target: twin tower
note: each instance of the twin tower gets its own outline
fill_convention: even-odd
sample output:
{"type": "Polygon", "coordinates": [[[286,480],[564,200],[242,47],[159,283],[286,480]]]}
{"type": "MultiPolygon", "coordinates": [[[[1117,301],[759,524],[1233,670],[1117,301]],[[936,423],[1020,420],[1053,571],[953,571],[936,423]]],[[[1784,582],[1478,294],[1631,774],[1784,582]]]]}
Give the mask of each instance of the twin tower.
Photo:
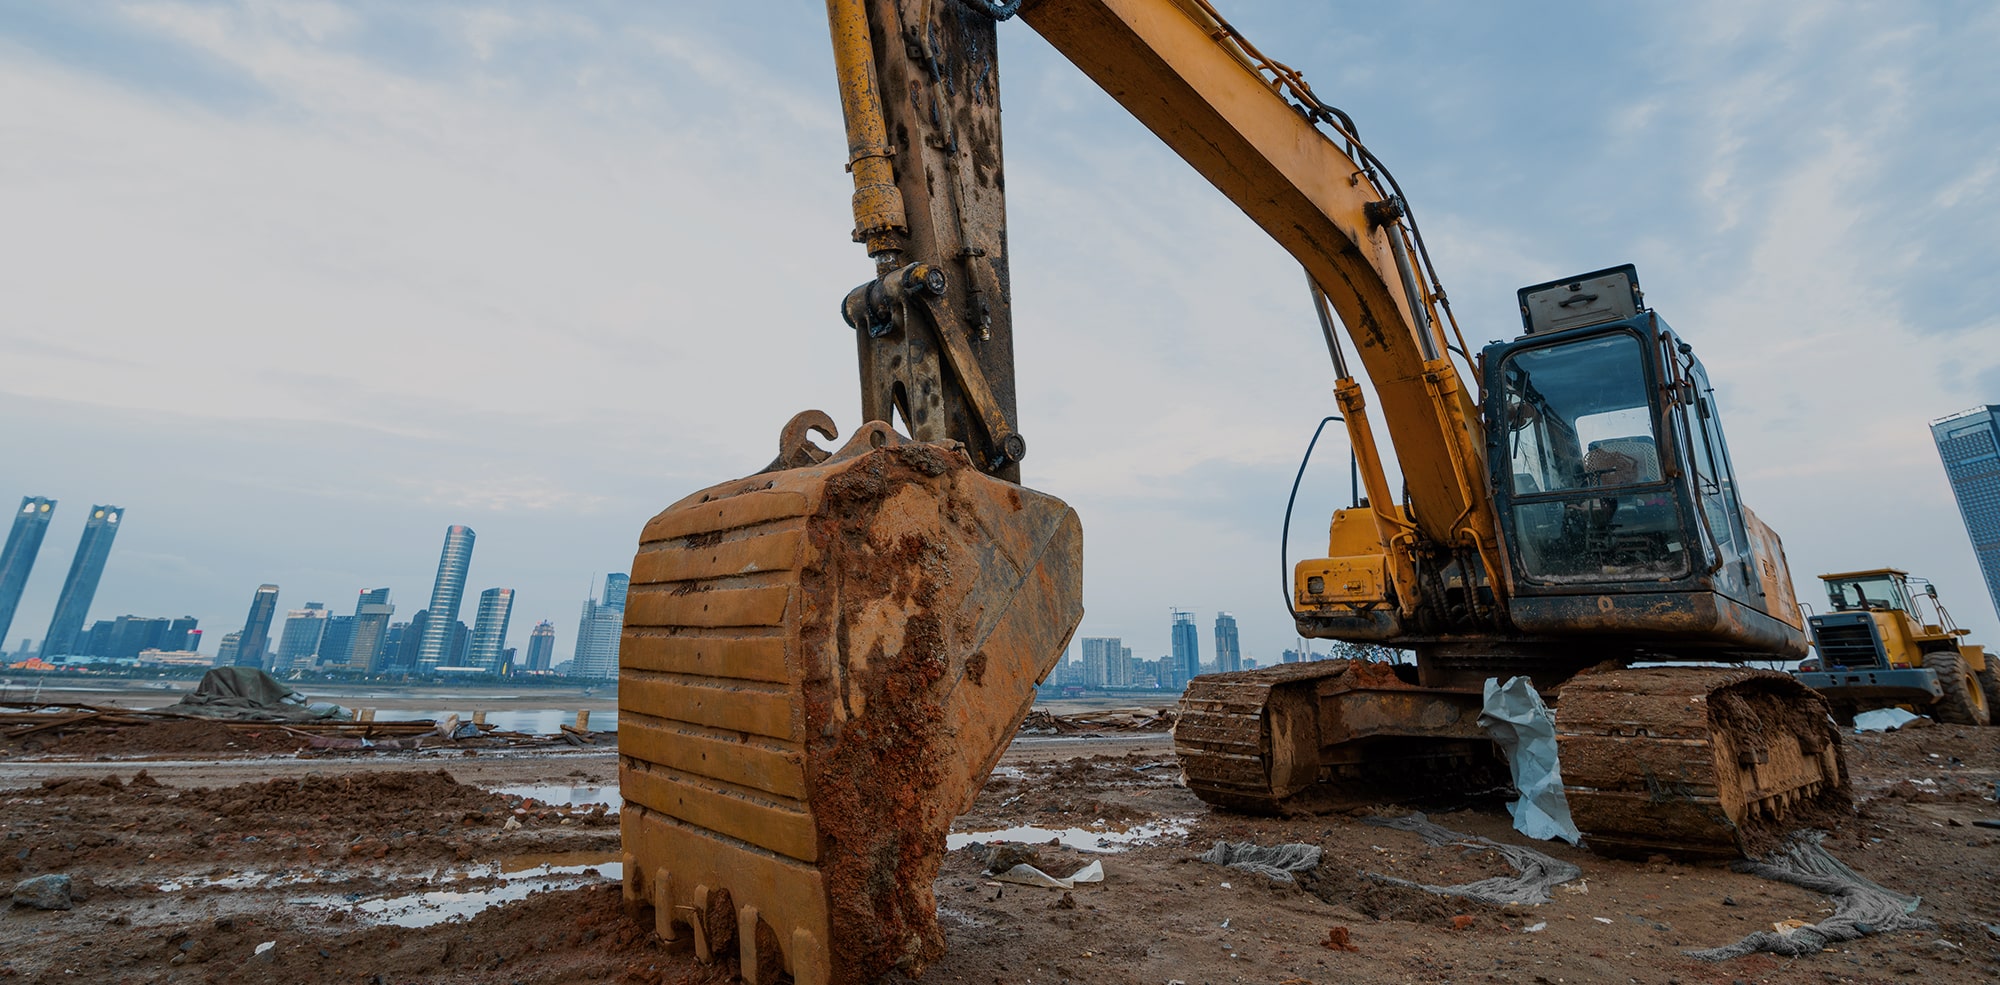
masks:
{"type": "MultiPolygon", "coordinates": [[[[91,511],[39,653],[43,658],[70,654],[82,629],[124,512],[121,507],[97,504],[91,511]]],[[[45,497],[23,497],[4,547],[0,549],[0,642],[5,640],[57,502],[45,497]]]]}

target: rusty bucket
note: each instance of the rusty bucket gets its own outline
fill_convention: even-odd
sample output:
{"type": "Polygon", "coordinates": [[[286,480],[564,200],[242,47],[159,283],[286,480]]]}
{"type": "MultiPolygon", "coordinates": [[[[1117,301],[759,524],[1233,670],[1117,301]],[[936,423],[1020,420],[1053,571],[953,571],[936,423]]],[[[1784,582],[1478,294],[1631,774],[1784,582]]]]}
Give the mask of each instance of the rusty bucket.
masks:
{"type": "Polygon", "coordinates": [[[619,738],[625,897],[634,906],[650,904],[659,934],[671,940],[688,933],[701,960],[736,958],[744,981],[767,984],[783,971],[800,984],[872,982],[894,967],[914,975],[944,951],[931,890],[951,820],[967,808],[1033,702],[1035,687],[1059,660],[1081,616],[1081,530],[1075,513],[1064,502],[977,471],[958,444],[911,442],[877,421],[833,455],[781,456],[770,471],[710,488],[678,502],[647,523],[634,561],[620,652],[619,738]]]}

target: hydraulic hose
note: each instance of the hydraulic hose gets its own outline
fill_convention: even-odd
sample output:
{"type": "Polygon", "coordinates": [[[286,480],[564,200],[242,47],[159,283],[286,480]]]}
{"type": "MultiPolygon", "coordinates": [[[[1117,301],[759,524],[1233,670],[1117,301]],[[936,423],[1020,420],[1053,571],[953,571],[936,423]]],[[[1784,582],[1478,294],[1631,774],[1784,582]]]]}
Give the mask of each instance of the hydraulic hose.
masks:
{"type": "Polygon", "coordinates": [[[1319,424],[1306,450],[1296,475],[1286,507],[1281,538],[1281,573],[1287,610],[1297,622],[1298,614],[1293,601],[1292,571],[1289,562],[1289,528],[1297,493],[1317,442],[1328,424],[1338,421],[1344,423],[1344,417],[1336,415],[1324,418],[1319,424]]]}

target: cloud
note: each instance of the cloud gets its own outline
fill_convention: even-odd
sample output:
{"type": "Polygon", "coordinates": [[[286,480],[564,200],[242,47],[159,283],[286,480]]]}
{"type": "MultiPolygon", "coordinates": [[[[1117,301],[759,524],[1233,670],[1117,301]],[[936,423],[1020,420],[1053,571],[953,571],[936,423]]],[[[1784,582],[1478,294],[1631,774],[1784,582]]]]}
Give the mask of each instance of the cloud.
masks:
{"type": "MultiPolygon", "coordinates": [[[[22,482],[133,508],[96,612],[192,610],[226,625],[262,579],[335,601],[364,585],[393,584],[405,613],[423,604],[443,525],[470,521],[482,531],[472,579],[520,588],[524,617],[569,613],[590,573],[623,567],[637,524],[682,493],[761,466],[783,421],[811,405],[854,427],[853,343],[833,311],[870,265],[847,237],[850,187],[823,21],[813,4],[533,9],[490,4],[246,3],[38,7],[0,27],[1,267],[10,273],[0,406],[58,425],[0,439],[22,482]]],[[[1995,79],[2000,12],[1714,3],[1697,13],[1587,8],[1564,33],[1499,10],[1388,6],[1339,12],[1244,0],[1230,19],[1355,117],[1405,184],[1472,344],[1515,334],[1517,285],[1634,259],[1654,301],[1711,366],[1751,503],[1786,536],[1800,572],[1838,563],[1899,563],[1932,574],[1991,637],[1923,421],[2000,395],[1993,315],[1995,79]],[[1603,50],[1578,49],[1574,37],[1635,39],[1603,50]]],[[[1238,611],[1247,654],[1268,655],[1292,641],[1275,583],[1277,524],[1299,451],[1330,403],[1331,377],[1296,264],[1025,27],[1002,26],[1021,419],[1030,483],[1079,505],[1090,545],[1085,634],[1122,633],[1140,654],[1165,650],[1168,605],[1238,611]]],[[[1324,446],[1294,524],[1294,554],[1307,550],[1346,491],[1336,440],[1324,446]]],[[[45,617],[69,533],[54,533],[14,636],[45,617]]]]}

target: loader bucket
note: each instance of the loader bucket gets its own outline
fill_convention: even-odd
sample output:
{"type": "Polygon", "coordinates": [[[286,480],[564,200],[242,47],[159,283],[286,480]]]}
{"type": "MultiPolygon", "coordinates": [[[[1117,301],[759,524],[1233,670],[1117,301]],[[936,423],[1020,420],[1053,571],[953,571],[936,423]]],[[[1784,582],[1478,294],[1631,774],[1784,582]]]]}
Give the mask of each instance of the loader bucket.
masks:
{"type": "Polygon", "coordinates": [[[679,501],[647,523],[633,567],[620,652],[619,739],[625,895],[630,905],[650,904],[662,938],[689,934],[701,960],[738,959],[744,981],[768,984],[784,971],[799,985],[873,982],[893,968],[914,975],[944,952],[932,890],[950,821],[968,807],[1033,702],[1035,686],[1056,664],[1081,616],[1081,530],[1074,511],[1057,499],[978,472],[956,443],[914,443],[873,422],[830,458],[718,485],[679,501]]]}

